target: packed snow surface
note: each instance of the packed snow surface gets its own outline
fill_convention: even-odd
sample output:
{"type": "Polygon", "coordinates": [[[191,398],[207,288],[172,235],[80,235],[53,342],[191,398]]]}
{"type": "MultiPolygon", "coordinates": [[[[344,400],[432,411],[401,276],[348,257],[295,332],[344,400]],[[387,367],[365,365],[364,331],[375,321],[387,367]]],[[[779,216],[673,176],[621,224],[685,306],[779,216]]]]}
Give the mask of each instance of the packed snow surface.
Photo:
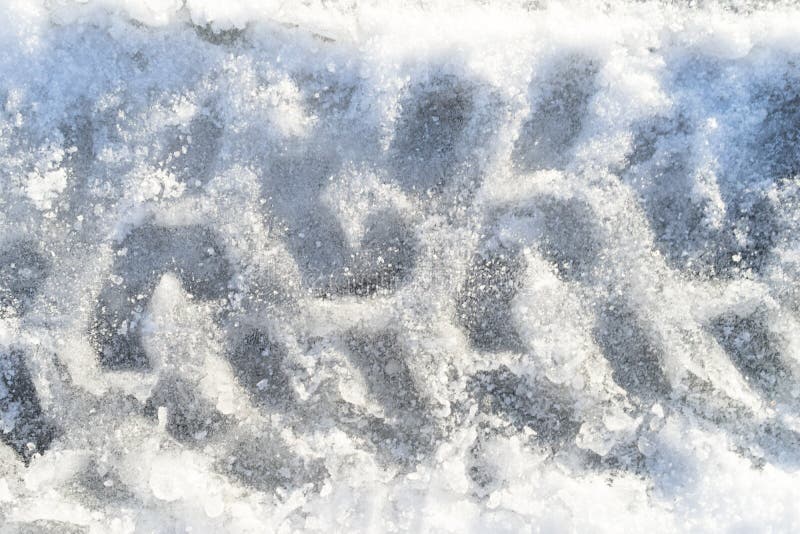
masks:
{"type": "Polygon", "coordinates": [[[797,532],[800,520],[800,7],[777,2],[388,2],[228,0],[1,0],[0,5],[0,533],[355,532],[797,532]]]}

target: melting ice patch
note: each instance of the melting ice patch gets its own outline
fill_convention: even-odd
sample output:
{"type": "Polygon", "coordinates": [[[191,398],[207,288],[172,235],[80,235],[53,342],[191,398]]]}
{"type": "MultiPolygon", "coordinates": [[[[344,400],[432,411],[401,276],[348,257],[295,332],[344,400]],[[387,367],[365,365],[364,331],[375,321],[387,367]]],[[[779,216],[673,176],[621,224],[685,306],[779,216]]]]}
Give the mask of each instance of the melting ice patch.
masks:
{"type": "Polygon", "coordinates": [[[796,531],[800,455],[800,67],[800,10],[780,3],[658,3],[508,2],[370,3],[167,0],[17,1],[0,5],[0,384],[0,532],[253,532],[408,531],[417,532],[708,531],[796,531]]]}

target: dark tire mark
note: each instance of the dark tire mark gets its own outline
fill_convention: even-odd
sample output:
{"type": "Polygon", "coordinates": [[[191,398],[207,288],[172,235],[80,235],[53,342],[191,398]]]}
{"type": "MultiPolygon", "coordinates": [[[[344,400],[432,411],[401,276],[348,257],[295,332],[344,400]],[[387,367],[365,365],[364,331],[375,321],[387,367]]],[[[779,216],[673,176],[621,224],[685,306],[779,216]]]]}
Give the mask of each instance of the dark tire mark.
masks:
{"type": "Polygon", "coordinates": [[[16,350],[0,352],[0,424],[0,439],[14,450],[27,465],[35,453],[42,454],[47,450],[58,433],[56,426],[43,414],[36,389],[25,359],[24,353],[16,350]]]}
{"type": "Polygon", "coordinates": [[[774,181],[779,179],[797,176],[800,172],[800,78],[785,77],[783,85],[767,88],[765,92],[755,97],[754,105],[764,102],[767,114],[756,131],[758,132],[751,149],[756,153],[760,169],[767,180],[774,181]]]}
{"type": "Polygon", "coordinates": [[[329,475],[323,461],[315,459],[305,459],[293,454],[290,446],[278,437],[270,434],[260,434],[262,435],[237,438],[225,460],[220,461],[216,466],[219,471],[250,487],[263,491],[272,492],[278,488],[292,489],[311,483],[317,492],[324,481],[329,475]]]}
{"type": "Polygon", "coordinates": [[[186,291],[202,300],[217,299],[227,296],[227,285],[232,271],[213,233],[205,227],[189,226],[169,228],[147,225],[134,229],[115,249],[113,275],[121,278],[119,282],[110,281],[101,292],[90,328],[91,339],[102,365],[110,369],[146,369],[150,364],[141,343],[141,327],[139,323],[155,288],[164,273],[171,272],[177,275],[186,291]]]}
{"type": "Polygon", "coordinates": [[[383,211],[373,215],[367,221],[367,229],[358,248],[352,248],[347,242],[337,219],[326,207],[317,207],[313,212],[296,219],[293,225],[304,230],[296,235],[289,236],[288,243],[303,275],[304,286],[321,298],[339,295],[368,296],[381,292],[391,292],[401,287],[411,274],[415,265],[417,240],[410,227],[399,214],[391,211],[383,211]]]}
{"type": "Polygon", "coordinates": [[[4,246],[0,251],[0,318],[10,313],[21,315],[27,311],[38,292],[50,269],[50,264],[30,241],[16,241],[4,246]]]}
{"type": "Polygon", "coordinates": [[[198,444],[224,430],[226,420],[211,404],[197,394],[198,386],[173,374],[160,377],[145,405],[144,414],[150,417],[157,417],[158,407],[165,407],[167,412],[166,430],[172,437],[181,442],[192,444],[198,444]]]}
{"type": "Polygon", "coordinates": [[[163,158],[167,168],[176,175],[180,181],[190,186],[204,185],[213,177],[216,163],[221,147],[221,139],[223,132],[220,119],[213,106],[209,105],[203,107],[191,121],[185,132],[177,132],[172,142],[168,145],[163,158]]]}
{"type": "MultiPolygon", "coordinates": [[[[762,186],[769,178],[757,183],[740,173],[748,173],[753,163],[739,164],[733,163],[721,173],[718,183],[725,208],[725,216],[718,228],[707,219],[708,200],[694,200],[696,186],[691,161],[690,141],[694,127],[683,117],[669,118],[657,117],[653,121],[638,125],[633,151],[629,158],[629,165],[625,171],[625,178],[640,194],[640,203],[656,236],[656,244],[671,266],[695,277],[708,278],[715,277],[734,278],[750,272],[760,274],[771,260],[772,252],[782,228],[779,213],[762,186]]],[[[742,151],[745,157],[757,162],[758,173],[763,176],[767,165],[759,151],[768,150],[761,147],[742,151]]],[[[769,145],[771,141],[762,139],[762,143],[769,145]]]]}
{"type": "Polygon", "coordinates": [[[624,390],[644,404],[668,397],[672,389],[663,371],[663,355],[661,349],[652,340],[649,334],[636,315],[626,304],[613,301],[598,311],[596,324],[594,330],[594,337],[612,368],[612,378],[624,390]]]}
{"type": "Polygon", "coordinates": [[[95,159],[94,123],[92,115],[89,110],[89,104],[84,102],[79,110],[75,110],[75,115],[71,122],[61,125],[59,129],[63,136],[63,147],[67,155],[65,164],[79,180],[83,184],[88,183],[95,159]]]}
{"type": "Polygon", "coordinates": [[[656,245],[671,266],[679,270],[698,276],[709,276],[715,273],[715,261],[719,256],[719,243],[721,239],[719,232],[705,224],[705,214],[704,203],[692,201],[692,190],[693,186],[688,166],[681,159],[680,155],[666,157],[669,162],[652,170],[652,182],[641,197],[641,204],[648,218],[656,238],[656,245]],[[661,185],[666,183],[671,184],[667,189],[661,185]]]}
{"type": "Polygon", "coordinates": [[[545,196],[537,200],[536,208],[541,217],[540,240],[537,245],[540,252],[557,267],[560,277],[569,280],[580,280],[588,278],[596,264],[601,252],[600,234],[594,222],[596,217],[591,207],[585,202],[573,198],[565,199],[545,196]]]}
{"type": "Polygon", "coordinates": [[[425,405],[418,395],[416,385],[406,361],[406,356],[399,342],[397,333],[391,332],[383,332],[376,334],[361,334],[352,331],[346,340],[351,362],[360,370],[366,382],[368,390],[381,404],[390,415],[399,415],[417,417],[425,417],[421,410],[425,405]]]}
{"type": "Polygon", "coordinates": [[[558,60],[546,79],[537,79],[532,82],[530,88],[532,104],[531,114],[524,124],[512,154],[512,160],[521,169],[529,172],[545,169],[562,168],[568,162],[568,154],[582,130],[590,98],[595,93],[594,81],[597,71],[595,64],[587,58],[573,55],[558,60]]]}
{"type": "Polygon", "coordinates": [[[792,372],[783,364],[779,340],[769,331],[766,318],[757,313],[744,317],[733,314],[727,314],[717,318],[710,325],[711,332],[727,353],[733,363],[751,385],[767,399],[773,399],[787,395],[793,381],[792,372]]]}
{"type": "Polygon", "coordinates": [[[523,351],[523,345],[515,329],[510,306],[521,284],[520,275],[524,269],[524,260],[518,252],[508,249],[500,248],[475,256],[469,268],[465,282],[457,297],[456,309],[457,321],[466,332],[471,343],[478,349],[490,351],[523,351]]]}
{"type": "Polygon", "coordinates": [[[331,293],[359,296],[369,296],[382,291],[391,291],[397,289],[408,279],[415,265],[417,240],[411,229],[398,214],[390,212],[382,212],[371,217],[366,221],[367,228],[359,249],[351,253],[348,264],[340,275],[331,280],[331,293]]]}
{"type": "Polygon", "coordinates": [[[401,114],[397,124],[396,134],[390,149],[398,177],[398,181],[404,189],[422,192],[432,189],[437,190],[442,188],[448,179],[456,170],[463,155],[459,154],[459,145],[474,110],[472,88],[453,76],[437,76],[427,83],[412,87],[407,96],[401,103],[401,114]]]}
{"type": "Polygon", "coordinates": [[[691,125],[686,117],[680,115],[676,116],[654,116],[636,123],[633,127],[633,138],[631,150],[626,156],[623,168],[619,170],[621,175],[634,168],[650,161],[663,148],[662,143],[670,138],[683,138],[691,134],[691,125]]]}
{"type": "Polygon", "coordinates": [[[244,41],[246,34],[246,28],[235,28],[223,30],[215,30],[210,23],[205,25],[192,25],[197,36],[204,41],[217,46],[232,46],[240,44],[244,41]]]}
{"type": "Polygon", "coordinates": [[[593,452],[586,451],[586,464],[595,470],[607,472],[611,476],[621,472],[634,473],[640,476],[647,477],[647,458],[639,449],[637,443],[633,442],[627,442],[614,446],[606,455],[601,456],[593,452]]]}
{"type": "Polygon", "coordinates": [[[735,203],[729,211],[729,219],[726,223],[726,227],[730,229],[723,251],[716,259],[716,272],[736,274],[749,270],[757,274],[762,273],[772,257],[772,253],[782,229],[778,212],[769,200],[760,195],[756,197],[735,203]],[[745,236],[743,241],[736,238],[736,234],[745,236]]]}
{"type": "Polygon", "coordinates": [[[264,195],[269,209],[268,224],[279,232],[300,269],[304,288],[319,297],[346,295],[366,296],[381,291],[393,291],[403,283],[415,263],[417,242],[410,224],[394,209],[375,210],[366,221],[367,228],[361,242],[355,248],[350,245],[337,217],[322,197],[331,180],[342,168],[341,148],[331,133],[319,130],[309,142],[307,150],[300,152],[294,147],[288,146],[276,151],[261,169],[264,195]],[[275,203],[276,198],[284,200],[275,203]]]}
{"type": "Polygon", "coordinates": [[[432,451],[437,429],[428,404],[420,395],[407,361],[408,357],[398,340],[398,334],[390,331],[368,334],[352,331],[347,335],[346,344],[351,362],[361,372],[370,395],[378,401],[384,410],[385,419],[367,418],[366,434],[372,438],[372,442],[383,456],[391,458],[400,465],[413,466],[432,451]]]}
{"type": "Polygon", "coordinates": [[[125,485],[115,470],[106,466],[102,467],[92,460],[86,468],[73,482],[72,491],[86,502],[90,503],[94,507],[101,508],[111,503],[118,503],[132,500],[134,496],[125,485]]]}
{"type": "Polygon", "coordinates": [[[267,333],[256,329],[252,329],[242,336],[227,356],[238,382],[249,391],[252,397],[260,403],[273,407],[286,406],[295,402],[293,390],[291,386],[289,377],[283,367],[283,363],[287,355],[286,348],[281,344],[273,341],[267,333]]]}
{"type": "Polygon", "coordinates": [[[566,395],[559,392],[557,386],[547,383],[532,384],[528,380],[513,373],[504,365],[495,370],[479,372],[470,379],[468,389],[481,411],[501,415],[518,431],[528,427],[536,432],[535,440],[555,452],[573,442],[582,424],[577,418],[566,395]]]}
{"type": "Polygon", "coordinates": [[[694,190],[695,186],[691,161],[691,140],[695,127],[687,118],[679,115],[667,117],[659,116],[640,123],[635,127],[633,149],[628,158],[628,164],[623,171],[624,180],[639,193],[639,203],[647,218],[654,235],[656,248],[662,253],[671,267],[695,277],[708,277],[722,274],[725,267],[722,263],[726,251],[730,244],[730,229],[712,227],[706,219],[707,200],[695,198],[694,190]]]}

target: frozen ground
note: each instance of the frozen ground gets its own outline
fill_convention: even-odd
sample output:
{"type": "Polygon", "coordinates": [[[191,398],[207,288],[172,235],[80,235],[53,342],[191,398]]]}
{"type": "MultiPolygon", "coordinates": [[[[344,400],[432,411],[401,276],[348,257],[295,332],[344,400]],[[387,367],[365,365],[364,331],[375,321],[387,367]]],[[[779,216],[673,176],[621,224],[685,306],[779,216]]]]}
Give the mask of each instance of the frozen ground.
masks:
{"type": "Polygon", "coordinates": [[[106,533],[243,532],[796,532],[800,525],[800,10],[788,4],[477,2],[273,2],[257,0],[0,0],[0,532],[106,533]]]}

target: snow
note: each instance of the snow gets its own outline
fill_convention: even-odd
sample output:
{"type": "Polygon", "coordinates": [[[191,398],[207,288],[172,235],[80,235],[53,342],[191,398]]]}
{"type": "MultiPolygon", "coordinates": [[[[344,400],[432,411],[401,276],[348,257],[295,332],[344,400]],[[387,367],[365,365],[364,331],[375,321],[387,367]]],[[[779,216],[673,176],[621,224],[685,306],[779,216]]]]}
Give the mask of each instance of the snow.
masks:
{"type": "Polygon", "coordinates": [[[800,109],[800,10],[791,2],[386,1],[140,0],[7,0],[0,3],[0,329],[0,532],[332,532],[797,531],[800,463],[800,109]]]}

